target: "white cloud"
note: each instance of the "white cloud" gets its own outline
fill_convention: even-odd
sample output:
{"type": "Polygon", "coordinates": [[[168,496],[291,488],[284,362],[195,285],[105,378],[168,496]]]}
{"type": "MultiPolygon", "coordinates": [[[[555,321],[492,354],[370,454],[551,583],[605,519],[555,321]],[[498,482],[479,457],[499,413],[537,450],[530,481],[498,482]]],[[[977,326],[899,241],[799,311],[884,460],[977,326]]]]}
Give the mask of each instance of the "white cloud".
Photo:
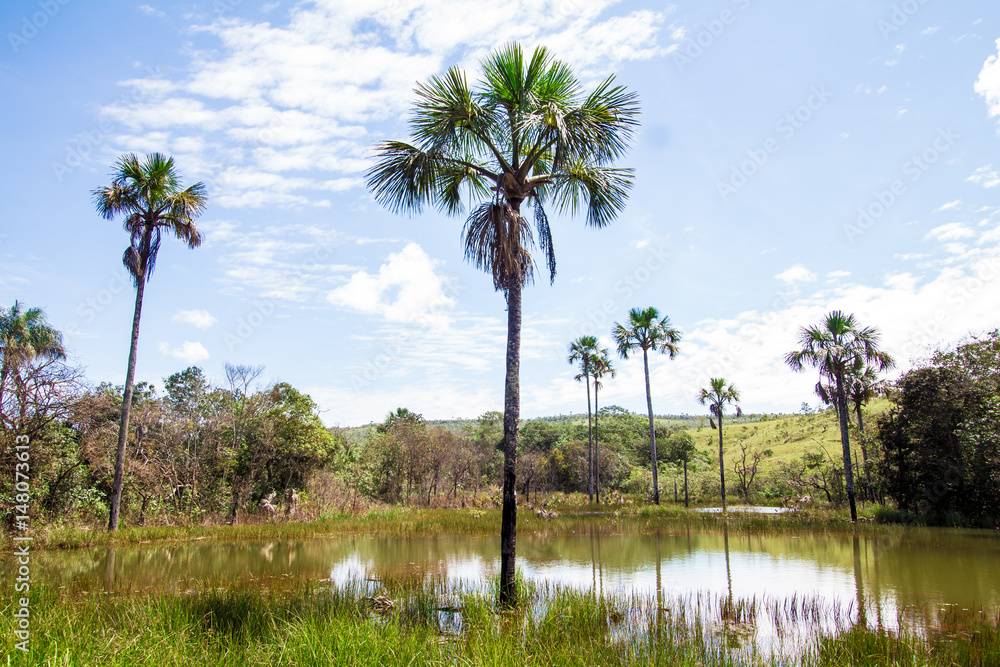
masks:
{"type": "Polygon", "coordinates": [[[975,231],[967,227],[962,223],[955,222],[939,226],[934,228],[927,233],[925,239],[935,239],[939,241],[950,241],[960,239],[973,237],[976,235],[975,231]]]}
{"type": "Polygon", "coordinates": [[[840,270],[836,270],[827,273],[826,277],[830,280],[834,280],[851,276],[851,271],[840,270]]]}
{"type": "Polygon", "coordinates": [[[150,16],[161,17],[165,16],[165,13],[147,4],[138,5],[137,9],[141,12],[150,16]]]}
{"type": "Polygon", "coordinates": [[[326,300],[333,305],[368,314],[380,316],[391,322],[415,322],[438,326],[447,323],[446,309],[454,307],[456,300],[451,294],[451,287],[447,280],[434,272],[436,263],[415,243],[409,243],[399,252],[390,254],[386,261],[374,275],[363,270],[354,273],[346,284],[330,292],[326,300]]]}
{"type": "Polygon", "coordinates": [[[414,85],[454,63],[469,71],[490,49],[515,39],[530,49],[543,42],[585,81],[601,79],[624,61],[647,59],[664,54],[660,33],[670,9],[609,12],[618,0],[554,0],[544,3],[514,0],[501,6],[491,0],[469,0],[460,4],[443,0],[375,0],[359,3],[319,0],[292,8],[284,19],[271,15],[266,23],[227,17],[191,29],[216,41],[205,51],[193,51],[187,74],[170,78],[160,75],[120,83],[136,92],[103,109],[103,114],[129,131],[116,139],[115,151],[167,150],[182,157],[193,177],[207,181],[215,204],[231,207],[330,205],[325,193],[360,188],[371,144],[379,137],[372,125],[402,117],[412,103],[414,85]]]}
{"type": "Polygon", "coordinates": [[[984,97],[988,106],[990,116],[1000,115],[1000,38],[996,42],[998,49],[998,54],[990,55],[985,62],[981,71],[974,85],[975,92],[984,97]]]}
{"type": "Polygon", "coordinates": [[[941,212],[949,210],[956,208],[961,205],[962,201],[961,199],[948,202],[942,205],[933,211],[935,213],[941,212]]]}
{"type": "Polygon", "coordinates": [[[970,182],[980,185],[985,188],[990,189],[1000,185],[1000,173],[992,169],[992,165],[988,164],[975,170],[965,181],[970,182]]]}
{"type": "Polygon", "coordinates": [[[921,35],[928,36],[936,34],[939,30],[939,27],[935,26],[931,26],[921,31],[921,35]]]}
{"type": "Polygon", "coordinates": [[[195,309],[193,310],[180,310],[175,313],[172,318],[172,322],[177,322],[190,324],[198,328],[204,329],[209,328],[217,322],[217,318],[213,317],[208,311],[195,309]]]}
{"type": "Polygon", "coordinates": [[[159,343],[158,348],[160,352],[166,355],[172,356],[188,364],[193,364],[208,359],[210,355],[206,348],[199,342],[186,341],[179,347],[172,349],[166,341],[159,343]]]}
{"type": "Polygon", "coordinates": [[[785,271],[776,275],[775,277],[785,283],[790,285],[799,282],[812,282],[816,280],[816,274],[808,270],[802,264],[798,264],[791,267],[785,271]]]}

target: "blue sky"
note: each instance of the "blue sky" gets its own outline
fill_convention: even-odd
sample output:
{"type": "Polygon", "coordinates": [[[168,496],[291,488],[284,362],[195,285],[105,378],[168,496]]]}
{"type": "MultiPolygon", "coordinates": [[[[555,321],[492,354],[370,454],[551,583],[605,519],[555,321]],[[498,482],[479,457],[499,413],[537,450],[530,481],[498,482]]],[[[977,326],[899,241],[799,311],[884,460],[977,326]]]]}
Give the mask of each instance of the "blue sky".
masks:
{"type": "MultiPolygon", "coordinates": [[[[610,328],[633,307],[657,306],[684,333],[679,357],[651,361],[654,407],[658,413],[703,413],[695,397],[710,376],[724,376],[741,389],[745,411],[789,411],[816,401],[814,373],[793,374],[782,362],[799,328],[837,307],[882,330],[884,347],[906,368],[934,348],[997,327],[1000,297],[1000,8],[994,0],[947,3],[942,0],[806,2],[741,0],[663,3],[562,0],[546,2],[287,1],[85,2],[79,0],[11,0],[0,7],[5,159],[0,167],[4,206],[0,234],[0,305],[42,306],[91,380],[123,383],[134,294],[119,260],[128,240],[119,223],[104,221],[94,211],[89,191],[108,182],[112,164],[124,152],[173,154],[185,182],[205,181],[211,201],[200,223],[207,240],[198,250],[165,240],[144,303],[137,376],[161,386],[164,376],[196,363],[218,380],[224,362],[266,365],[266,380],[289,382],[314,396],[330,426],[367,423],[402,405],[432,418],[469,417],[502,408],[505,305],[489,279],[462,261],[459,218],[394,216],[375,205],[362,184],[374,141],[404,136],[414,84],[456,63],[473,73],[481,55],[510,40],[547,45],[590,85],[612,72],[642,99],[642,127],[625,165],[636,168],[636,184],[624,214],[607,230],[586,229],[581,218],[552,219],[559,274],[553,287],[541,281],[525,292],[521,387],[523,417],[585,411],[584,391],[566,361],[566,345],[576,336],[593,332],[611,349],[610,328]]],[[[644,410],[641,361],[617,361],[618,377],[606,382],[601,401],[644,410]]]]}

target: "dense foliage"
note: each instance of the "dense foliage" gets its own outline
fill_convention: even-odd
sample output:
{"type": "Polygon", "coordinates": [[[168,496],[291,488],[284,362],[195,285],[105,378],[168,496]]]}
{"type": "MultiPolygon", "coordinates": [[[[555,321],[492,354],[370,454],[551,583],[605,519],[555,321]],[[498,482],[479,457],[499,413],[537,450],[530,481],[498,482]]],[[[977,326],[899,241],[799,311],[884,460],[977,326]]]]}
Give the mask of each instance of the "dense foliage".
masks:
{"type": "Polygon", "coordinates": [[[962,344],[953,351],[937,353],[926,365],[907,372],[897,383],[892,395],[894,409],[877,422],[875,435],[879,452],[876,464],[887,494],[896,502],[900,510],[912,512],[934,522],[959,523],[967,521],[995,527],[1000,513],[1000,349],[1000,332],[995,330],[984,337],[962,344]]]}

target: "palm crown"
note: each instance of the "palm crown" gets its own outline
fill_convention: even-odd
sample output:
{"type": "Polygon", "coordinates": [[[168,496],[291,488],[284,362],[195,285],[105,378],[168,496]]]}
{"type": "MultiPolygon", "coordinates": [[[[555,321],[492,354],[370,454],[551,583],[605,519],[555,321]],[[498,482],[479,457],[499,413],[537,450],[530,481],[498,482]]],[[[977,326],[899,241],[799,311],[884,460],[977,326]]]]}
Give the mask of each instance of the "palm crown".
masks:
{"type": "Polygon", "coordinates": [[[640,349],[644,351],[655,350],[665,353],[672,359],[678,354],[681,335],[679,331],[671,326],[670,318],[666,316],[661,318],[658,311],[654,306],[644,309],[634,308],[630,310],[628,326],[615,323],[612,333],[617,346],[618,354],[627,360],[630,353],[640,349]]]}
{"type": "MultiPolygon", "coordinates": [[[[794,370],[799,371],[807,364],[815,367],[828,379],[841,382],[855,370],[866,365],[880,371],[889,370],[894,364],[891,356],[878,349],[879,337],[878,330],[872,327],[860,328],[853,314],[848,315],[838,310],[829,313],[820,324],[801,328],[799,335],[800,348],[785,355],[785,362],[794,370]]],[[[816,391],[822,391],[819,384],[816,391]]]]}
{"type": "Polygon", "coordinates": [[[123,264],[136,284],[148,279],[154,268],[163,228],[194,249],[202,242],[202,235],[195,225],[194,218],[201,214],[208,202],[204,185],[200,182],[182,190],[172,157],[155,152],[141,160],[134,154],[126,154],[117,161],[111,185],[95,189],[92,193],[98,213],[109,221],[120,215],[124,216],[124,228],[130,235],[130,244],[123,256],[123,264]]]}
{"type": "MultiPolygon", "coordinates": [[[[735,404],[739,402],[740,398],[739,392],[733,384],[727,384],[725,378],[711,378],[709,388],[702,388],[700,391],[699,400],[701,404],[708,405],[711,412],[716,418],[720,419],[720,427],[726,404],[735,404]]],[[[737,405],[737,416],[741,416],[741,410],[737,405]]]]}
{"type": "Polygon", "coordinates": [[[61,334],[49,325],[43,311],[38,308],[23,309],[21,303],[16,300],[9,310],[0,311],[0,357],[5,368],[13,368],[41,356],[57,359],[65,358],[66,354],[61,334]]]}
{"type": "Polygon", "coordinates": [[[604,227],[623,209],[633,176],[632,170],[610,166],[625,153],[638,121],[638,97],[608,78],[587,96],[567,64],[554,59],[544,47],[537,47],[527,60],[518,44],[508,44],[482,60],[482,81],[471,89],[462,70],[454,68],[416,87],[417,102],[410,123],[413,142],[385,141],[376,147],[377,162],[366,175],[376,201],[395,212],[419,213],[425,204],[433,204],[450,216],[463,212],[463,193],[482,202],[470,212],[463,231],[466,259],[492,275],[496,290],[507,290],[512,280],[522,287],[533,275],[533,263],[528,247],[535,237],[519,211],[523,202],[534,206],[537,240],[552,280],[555,275],[555,259],[545,205],[551,200],[559,210],[574,213],[585,207],[589,226],[604,227]]]}

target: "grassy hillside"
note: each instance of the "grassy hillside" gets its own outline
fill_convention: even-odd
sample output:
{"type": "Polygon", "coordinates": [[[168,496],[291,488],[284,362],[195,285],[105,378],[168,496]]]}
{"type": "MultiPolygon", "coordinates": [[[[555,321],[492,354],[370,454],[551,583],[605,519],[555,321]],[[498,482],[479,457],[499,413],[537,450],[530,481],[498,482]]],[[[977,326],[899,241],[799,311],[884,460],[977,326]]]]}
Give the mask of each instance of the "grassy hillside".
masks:
{"type": "MultiPolygon", "coordinates": [[[[778,466],[782,463],[800,459],[804,453],[823,451],[839,464],[842,459],[842,452],[838,420],[834,409],[829,409],[815,414],[784,415],[752,423],[731,423],[727,418],[723,428],[724,457],[727,471],[732,470],[734,459],[741,449],[737,445],[742,441],[755,448],[772,450],[773,456],[761,463],[761,470],[766,471],[778,466]]],[[[706,427],[693,429],[693,434],[697,448],[716,460],[718,456],[718,432],[706,427]]],[[[886,399],[878,399],[869,404],[864,412],[866,427],[875,417],[889,410],[890,402],[886,399]]],[[[861,455],[857,445],[857,428],[856,419],[852,412],[851,431],[852,449],[857,450],[859,459],[861,455]]]]}

